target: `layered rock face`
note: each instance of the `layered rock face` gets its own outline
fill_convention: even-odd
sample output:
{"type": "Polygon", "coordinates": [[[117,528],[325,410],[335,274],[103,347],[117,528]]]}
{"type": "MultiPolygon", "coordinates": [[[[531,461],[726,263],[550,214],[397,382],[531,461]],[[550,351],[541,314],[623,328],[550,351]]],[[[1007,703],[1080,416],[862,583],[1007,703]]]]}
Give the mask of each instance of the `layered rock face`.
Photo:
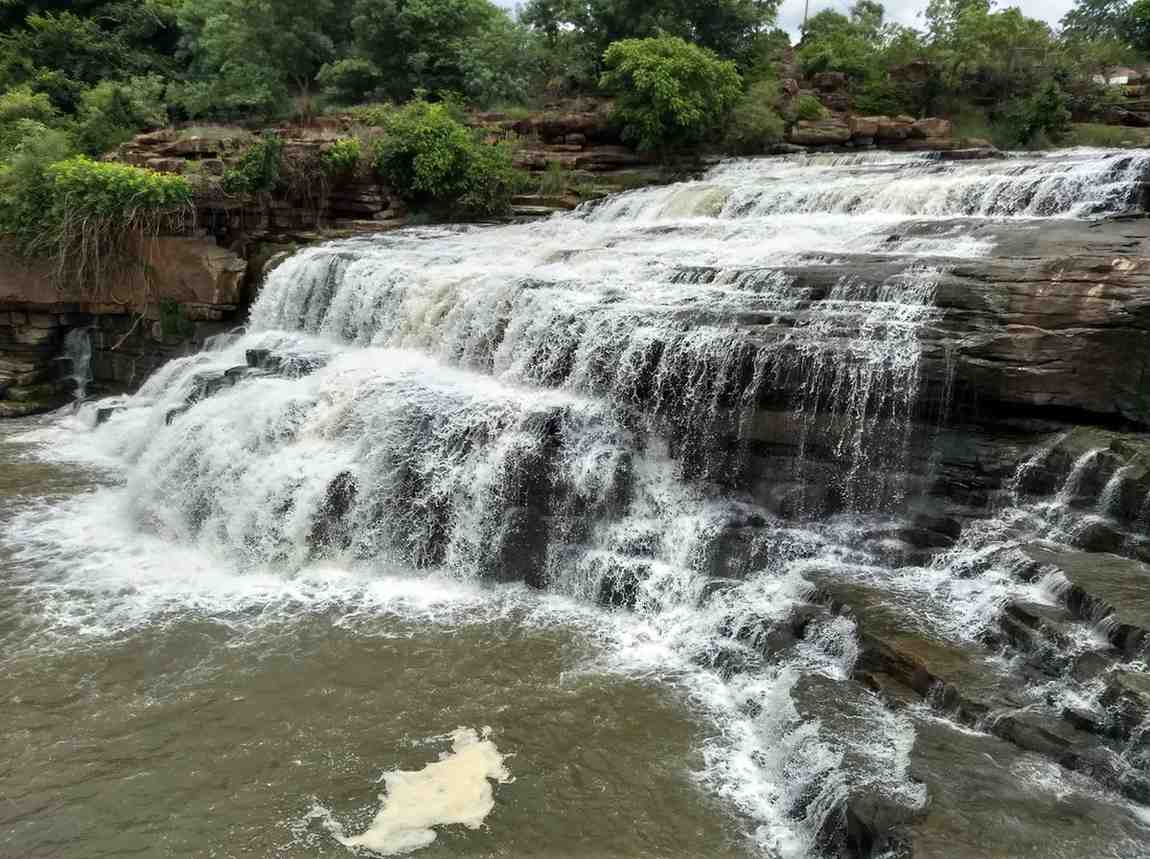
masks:
{"type": "Polygon", "coordinates": [[[235,324],[238,310],[245,304],[246,260],[207,237],[167,236],[146,241],[139,250],[139,262],[94,290],[58,282],[47,264],[25,260],[13,253],[0,256],[0,402],[0,416],[19,416],[56,408],[74,396],[77,378],[92,377],[111,384],[136,385],[172,356],[201,348],[205,339],[235,324]],[[92,342],[81,369],[63,347],[69,333],[87,331],[92,342]]]}

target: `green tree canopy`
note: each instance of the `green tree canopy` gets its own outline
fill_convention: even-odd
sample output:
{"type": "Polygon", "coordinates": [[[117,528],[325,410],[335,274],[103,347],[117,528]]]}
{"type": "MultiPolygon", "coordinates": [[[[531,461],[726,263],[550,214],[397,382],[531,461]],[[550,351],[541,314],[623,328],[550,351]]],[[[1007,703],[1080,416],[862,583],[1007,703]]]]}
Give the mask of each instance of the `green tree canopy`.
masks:
{"type": "Polygon", "coordinates": [[[605,53],[601,85],[616,95],[615,119],[621,125],[624,138],[644,149],[656,149],[697,141],[719,128],[728,110],[741,95],[742,83],[734,63],[720,59],[712,52],[672,35],[645,39],[629,39],[613,43],[605,53]]]}

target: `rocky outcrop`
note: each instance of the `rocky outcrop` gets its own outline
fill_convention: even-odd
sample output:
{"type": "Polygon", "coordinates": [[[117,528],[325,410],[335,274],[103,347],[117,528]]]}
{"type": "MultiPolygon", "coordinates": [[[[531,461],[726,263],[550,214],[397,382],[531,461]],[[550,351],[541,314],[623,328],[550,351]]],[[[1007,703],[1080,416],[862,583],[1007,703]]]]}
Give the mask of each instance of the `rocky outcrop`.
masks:
{"type": "Polygon", "coordinates": [[[789,135],[789,141],[794,144],[806,146],[824,146],[845,144],[852,139],[852,128],[845,119],[837,118],[829,118],[817,120],[800,120],[792,128],[789,135]]]}
{"type": "Polygon", "coordinates": [[[908,116],[869,116],[841,113],[817,120],[800,120],[793,124],[788,133],[788,142],[794,145],[819,148],[845,147],[850,149],[885,148],[897,151],[967,152],[969,157],[995,157],[999,155],[990,142],[973,138],[956,138],[952,136],[952,126],[949,120],[938,118],[915,119],[908,116]]]}
{"type": "Polygon", "coordinates": [[[108,383],[135,384],[171,356],[199,347],[205,338],[234,323],[244,302],[248,264],[241,256],[220,246],[208,236],[164,236],[144,241],[139,251],[139,261],[96,288],[82,288],[72,283],[59,283],[47,263],[30,261],[12,252],[0,256],[0,416],[18,416],[55,408],[72,397],[71,366],[61,358],[62,343],[70,330],[94,330],[93,368],[97,379],[108,383]],[[160,320],[166,316],[174,330],[161,331],[160,320]]]}

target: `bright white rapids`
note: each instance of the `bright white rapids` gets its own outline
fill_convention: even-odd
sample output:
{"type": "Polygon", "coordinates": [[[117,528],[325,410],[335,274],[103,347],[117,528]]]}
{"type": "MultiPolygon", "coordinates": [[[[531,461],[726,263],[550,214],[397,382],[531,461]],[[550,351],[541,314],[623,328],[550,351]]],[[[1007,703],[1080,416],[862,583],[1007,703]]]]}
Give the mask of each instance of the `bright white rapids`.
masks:
{"type": "Polygon", "coordinates": [[[357,836],[340,838],[341,843],[351,848],[364,848],[383,855],[403,854],[428,846],[436,840],[435,826],[458,824],[477,830],[495,806],[492,782],[507,783],[512,778],[504,763],[504,759],[488,736],[488,729],[484,729],[482,736],[473,729],[461,727],[450,734],[452,750],[421,770],[387,772],[383,778],[387,793],[381,796],[382,806],[366,831],[357,836]]]}

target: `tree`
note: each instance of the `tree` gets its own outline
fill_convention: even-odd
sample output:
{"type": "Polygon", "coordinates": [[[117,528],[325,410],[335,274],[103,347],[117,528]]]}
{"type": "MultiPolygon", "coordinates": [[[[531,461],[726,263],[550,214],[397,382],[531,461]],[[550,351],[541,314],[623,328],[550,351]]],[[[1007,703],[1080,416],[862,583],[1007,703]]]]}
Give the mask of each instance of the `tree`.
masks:
{"type": "Polygon", "coordinates": [[[334,0],[195,0],[180,6],[180,20],[185,29],[185,43],[192,58],[193,78],[207,85],[200,94],[232,106],[248,105],[255,109],[270,109],[292,94],[308,95],[321,67],[336,56],[338,39],[346,37],[348,21],[343,4],[334,0]]]}
{"type": "Polygon", "coordinates": [[[746,66],[750,64],[757,36],[769,30],[775,19],[780,0],[585,0],[530,0],[522,13],[524,22],[546,34],[554,44],[566,37],[592,44],[596,57],[601,57],[610,43],[628,39],[652,37],[662,34],[674,35],[712,51],[721,57],[736,60],[746,66]]]}
{"type": "Polygon", "coordinates": [[[467,84],[463,54],[469,44],[496,29],[508,25],[506,13],[487,0],[356,0],[353,7],[353,29],[359,54],[370,60],[380,69],[386,91],[394,98],[408,98],[417,90],[463,92],[467,84]]]}
{"type": "Polygon", "coordinates": [[[733,62],[721,60],[712,52],[671,35],[653,38],[624,40],[612,44],[605,53],[601,87],[616,94],[614,118],[622,126],[624,139],[649,150],[699,141],[708,133],[720,127],[729,109],[741,95],[741,80],[733,62]]]}
{"type": "Polygon", "coordinates": [[[1142,55],[1150,55],[1150,0],[1137,0],[1129,8],[1122,26],[1124,36],[1130,45],[1142,55]]]}
{"type": "Polygon", "coordinates": [[[1116,39],[1123,35],[1124,27],[1131,0],[1077,0],[1075,6],[1062,18],[1061,25],[1064,35],[1079,41],[1083,40],[1116,39]]]}

